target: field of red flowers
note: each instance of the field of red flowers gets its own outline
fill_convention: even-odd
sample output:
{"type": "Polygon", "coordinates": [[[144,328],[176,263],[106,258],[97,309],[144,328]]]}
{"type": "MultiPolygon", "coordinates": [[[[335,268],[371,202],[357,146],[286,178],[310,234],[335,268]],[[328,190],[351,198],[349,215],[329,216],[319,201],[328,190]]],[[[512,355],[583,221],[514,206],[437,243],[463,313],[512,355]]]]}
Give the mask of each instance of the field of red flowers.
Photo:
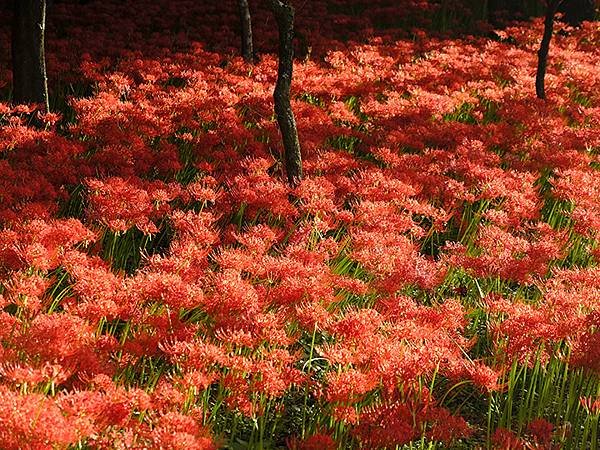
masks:
{"type": "Polygon", "coordinates": [[[305,163],[305,178],[295,190],[287,186],[280,162],[281,144],[271,98],[276,75],[276,32],[271,14],[261,2],[251,2],[259,61],[251,66],[238,57],[236,1],[58,1],[49,9],[47,47],[52,112],[42,116],[45,128],[29,125],[29,107],[9,105],[9,13],[0,18],[0,368],[0,449],[118,448],[207,449],[465,448],[598,449],[600,405],[600,28],[597,22],[557,33],[551,47],[546,101],[535,99],[534,74],[542,21],[519,23],[481,37],[444,35],[423,31],[439,12],[426,1],[336,0],[298,3],[293,101],[305,163]]]}

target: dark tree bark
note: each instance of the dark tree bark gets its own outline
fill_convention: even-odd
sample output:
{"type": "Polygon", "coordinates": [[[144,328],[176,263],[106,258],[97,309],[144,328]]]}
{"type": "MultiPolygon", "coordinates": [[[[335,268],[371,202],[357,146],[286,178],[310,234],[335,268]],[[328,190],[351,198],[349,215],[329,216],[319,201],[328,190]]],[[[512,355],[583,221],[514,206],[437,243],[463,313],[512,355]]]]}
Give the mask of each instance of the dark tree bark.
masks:
{"type": "Polygon", "coordinates": [[[590,21],[595,19],[595,0],[564,0],[558,9],[558,11],[564,13],[563,21],[568,24],[575,27],[580,26],[583,21],[590,21]]]}
{"type": "Polygon", "coordinates": [[[297,186],[302,178],[302,159],[296,124],[290,101],[290,91],[292,79],[293,65],[294,9],[289,0],[270,0],[272,9],[277,23],[279,32],[278,75],[276,86],[274,92],[274,108],[284,145],[284,152],[285,166],[289,183],[293,187],[297,186]]]}
{"type": "Polygon", "coordinates": [[[547,0],[547,7],[545,16],[543,37],[538,52],[538,61],[536,77],[536,96],[541,99],[546,99],[545,90],[545,78],[549,48],[553,32],[554,20],[555,15],[559,6],[562,2],[562,0],[547,0]]]}
{"type": "Polygon", "coordinates": [[[241,49],[242,55],[245,61],[250,63],[254,61],[254,55],[251,17],[248,0],[238,0],[241,30],[241,49]]]}
{"type": "Polygon", "coordinates": [[[13,0],[14,14],[12,33],[13,98],[13,103],[42,103],[46,111],[49,109],[44,44],[46,9],[46,0],[13,0]]]}

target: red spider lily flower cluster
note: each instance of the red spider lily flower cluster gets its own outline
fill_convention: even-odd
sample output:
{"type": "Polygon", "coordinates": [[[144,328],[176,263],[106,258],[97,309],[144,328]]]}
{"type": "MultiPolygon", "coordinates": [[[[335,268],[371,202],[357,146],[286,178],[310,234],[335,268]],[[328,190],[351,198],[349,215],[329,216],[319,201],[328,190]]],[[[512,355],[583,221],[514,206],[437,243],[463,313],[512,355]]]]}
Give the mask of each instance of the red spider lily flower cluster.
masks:
{"type": "MultiPolygon", "coordinates": [[[[327,0],[298,10],[299,61],[295,68],[293,102],[305,159],[306,179],[290,190],[281,172],[279,138],[270,107],[277,60],[266,54],[251,68],[235,55],[235,2],[180,2],[59,2],[49,11],[48,52],[51,86],[59,81],[83,87],[61,113],[41,116],[44,127],[30,126],[31,107],[0,105],[0,448],[63,448],[82,442],[97,448],[217,448],[221,441],[208,426],[215,394],[226,412],[259,420],[277,403],[278,414],[288,415],[286,398],[303,392],[327,419],[306,435],[288,435],[287,446],[297,449],[336,448],[334,429],[342,426],[364,448],[390,448],[423,437],[448,444],[479,432],[473,423],[443,403],[444,395],[424,386],[438,376],[485,393],[502,390],[499,377],[517,360],[526,364],[539,355],[548,358],[559,343],[570,347],[569,363],[600,373],[600,278],[597,239],[600,228],[600,76],[595,63],[600,55],[600,31],[591,24],[557,37],[547,79],[548,102],[536,101],[532,89],[539,22],[506,28],[511,43],[481,38],[448,39],[415,33],[409,40],[402,29],[374,30],[402,11],[411,23],[424,24],[436,6],[424,1],[372,1],[362,15],[328,13],[362,3],[327,0]],[[476,293],[480,310],[490,318],[488,354],[476,354],[477,339],[469,330],[473,302],[447,284],[458,273],[478,284],[492,281],[539,292],[537,297],[495,292],[476,293]],[[566,267],[575,244],[590,264],[566,267]],[[119,263],[119,252],[132,255],[119,263]]],[[[527,443],[506,429],[497,429],[492,439],[501,449],[551,445],[554,426],[540,418],[529,424],[527,443]]],[[[276,40],[267,10],[255,2],[257,48],[272,50],[276,40]]],[[[597,411],[597,399],[581,398],[586,409],[597,411]]],[[[9,76],[0,72],[0,87],[9,76]]],[[[6,18],[0,36],[8,33],[6,18]]]]}

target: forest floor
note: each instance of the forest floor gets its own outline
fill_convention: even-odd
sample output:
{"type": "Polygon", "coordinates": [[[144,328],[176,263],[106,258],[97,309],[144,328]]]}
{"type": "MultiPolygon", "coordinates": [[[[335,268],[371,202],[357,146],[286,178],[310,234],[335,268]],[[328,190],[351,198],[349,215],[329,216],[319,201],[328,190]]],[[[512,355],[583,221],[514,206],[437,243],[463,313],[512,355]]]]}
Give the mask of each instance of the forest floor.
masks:
{"type": "Polygon", "coordinates": [[[93,448],[235,449],[458,448],[597,449],[600,407],[600,27],[597,23],[559,31],[552,40],[547,80],[547,101],[535,99],[534,76],[542,24],[540,19],[469,37],[435,33],[428,28],[441,14],[426,2],[335,0],[297,4],[297,55],[293,85],[293,102],[304,159],[305,178],[295,190],[287,186],[281,163],[281,144],[271,102],[276,73],[274,22],[264,5],[251,1],[258,58],[253,66],[238,57],[236,2],[103,1],[54,3],[48,13],[47,51],[52,112],[40,116],[45,127],[31,126],[31,107],[9,105],[9,13],[0,18],[0,313],[0,449],[93,448]]]}

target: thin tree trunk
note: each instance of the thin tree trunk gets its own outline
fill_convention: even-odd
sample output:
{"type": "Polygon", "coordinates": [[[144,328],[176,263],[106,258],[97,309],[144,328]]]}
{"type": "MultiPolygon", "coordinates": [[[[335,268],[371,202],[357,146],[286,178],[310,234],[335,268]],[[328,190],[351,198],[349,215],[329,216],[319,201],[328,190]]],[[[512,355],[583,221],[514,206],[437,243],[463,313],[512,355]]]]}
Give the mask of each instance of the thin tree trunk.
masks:
{"type": "Polygon", "coordinates": [[[14,15],[12,33],[13,96],[13,103],[43,103],[46,112],[49,108],[44,46],[46,7],[46,0],[14,0],[14,15]]]}
{"type": "Polygon", "coordinates": [[[549,48],[553,32],[554,18],[558,7],[563,0],[548,0],[544,24],[544,32],[540,47],[538,51],[538,61],[536,77],[536,96],[541,99],[546,99],[545,90],[545,78],[549,48]]]}
{"type": "Polygon", "coordinates": [[[241,49],[242,55],[245,61],[250,63],[254,61],[254,55],[251,17],[248,0],[238,0],[241,29],[241,49]]]}
{"type": "Polygon", "coordinates": [[[273,12],[278,26],[279,36],[279,55],[278,76],[274,94],[274,108],[283,140],[285,165],[289,184],[293,187],[297,186],[302,178],[302,159],[296,124],[290,101],[290,92],[293,69],[293,45],[294,9],[288,0],[270,0],[273,12]]]}

